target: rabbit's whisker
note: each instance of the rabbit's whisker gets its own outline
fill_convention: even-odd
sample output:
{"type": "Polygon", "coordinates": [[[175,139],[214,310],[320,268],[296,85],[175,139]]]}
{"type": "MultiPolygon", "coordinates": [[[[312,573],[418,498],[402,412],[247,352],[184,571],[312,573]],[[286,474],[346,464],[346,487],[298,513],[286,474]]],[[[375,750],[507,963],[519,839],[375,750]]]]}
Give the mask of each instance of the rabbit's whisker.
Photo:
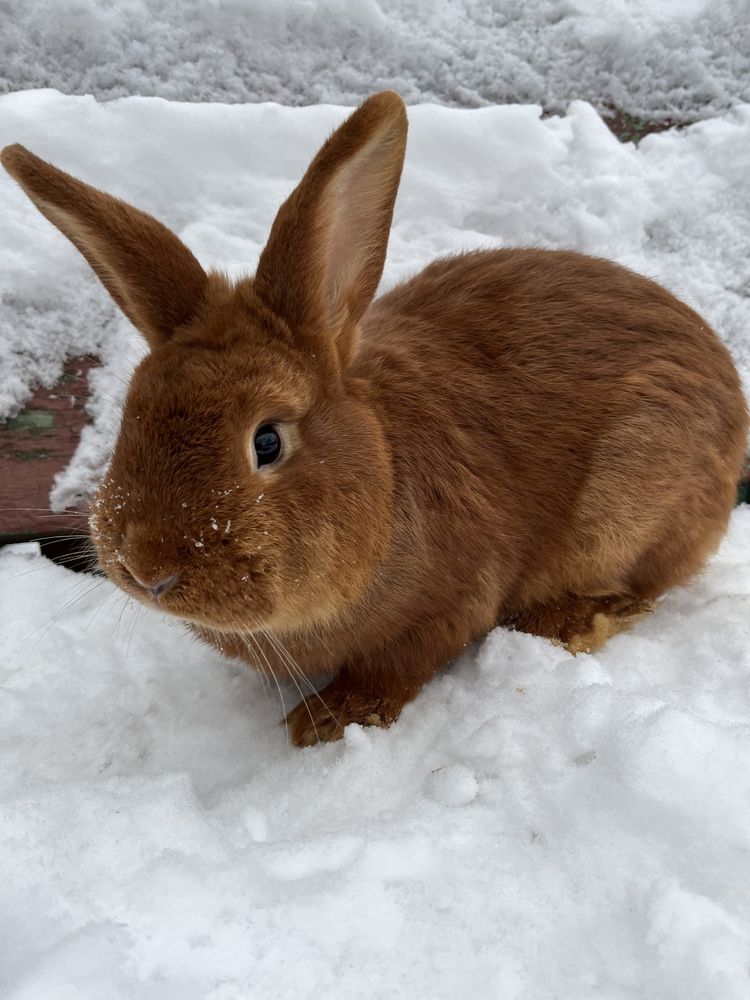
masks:
{"type": "MultiPolygon", "coordinates": [[[[341,726],[340,721],[310,679],[292,656],[290,652],[279,637],[270,632],[259,624],[259,629],[285,663],[290,673],[297,675],[310,689],[310,694],[307,699],[300,690],[301,695],[305,701],[306,706],[309,697],[314,697],[318,699],[327,713],[341,726]]],[[[317,733],[317,728],[310,712],[312,721],[317,733]]]]}
{"type": "Polygon", "coordinates": [[[290,659],[286,659],[281,655],[281,651],[275,644],[266,630],[261,627],[261,631],[279,656],[287,670],[287,674],[293,682],[308,713],[316,735],[316,739],[319,744],[321,743],[316,723],[306,697],[297,678],[298,676],[305,678],[301,671],[290,659]]]}
{"type": "Polygon", "coordinates": [[[41,631],[34,644],[35,647],[44,639],[54,625],[58,622],[62,615],[78,602],[91,594],[105,583],[105,579],[96,579],[92,584],[88,578],[76,582],[72,587],[68,587],[60,596],[64,596],[72,590],[79,591],[63,603],[63,604],[53,616],[38,626],[22,639],[22,643],[29,641],[41,631]]]}
{"type": "MultiPolygon", "coordinates": [[[[266,660],[273,680],[276,685],[279,694],[286,731],[287,743],[290,743],[289,729],[284,699],[281,686],[269,661],[266,660]]],[[[249,633],[240,637],[248,653],[253,653],[247,639],[251,640],[257,652],[259,649],[257,641],[253,635],[249,633]]]]}

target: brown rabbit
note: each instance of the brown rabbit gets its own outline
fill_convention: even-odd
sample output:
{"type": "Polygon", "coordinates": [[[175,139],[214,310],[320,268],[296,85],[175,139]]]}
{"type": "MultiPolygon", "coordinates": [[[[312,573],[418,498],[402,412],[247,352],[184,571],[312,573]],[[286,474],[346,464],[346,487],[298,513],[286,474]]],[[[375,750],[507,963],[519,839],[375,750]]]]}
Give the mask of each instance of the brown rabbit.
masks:
{"type": "Polygon", "coordinates": [[[573,651],[591,650],[650,608],[650,601],[698,572],[725,532],[745,447],[747,412],[731,357],[703,319],[661,287],[612,263],[572,253],[528,249],[476,252],[441,260],[373,303],[383,264],[406,140],[406,111],[399,96],[384,92],[366,101],[326,142],[277,216],[254,277],[236,283],[204,270],[180,240],[153,218],[72,178],[16,145],[3,151],[2,162],[38,207],[78,247],[152,350],[133,375],[113,460],[93,503],[91,526],[103,567],[124,591],[181,618],[215,646],[299,683],[329,672],[335,679],[288,714],[291,737],[299,745],[340,738],[345,724],[389,725],[430,678],[465,646],[501,622],[564,643],[573,651]]]}

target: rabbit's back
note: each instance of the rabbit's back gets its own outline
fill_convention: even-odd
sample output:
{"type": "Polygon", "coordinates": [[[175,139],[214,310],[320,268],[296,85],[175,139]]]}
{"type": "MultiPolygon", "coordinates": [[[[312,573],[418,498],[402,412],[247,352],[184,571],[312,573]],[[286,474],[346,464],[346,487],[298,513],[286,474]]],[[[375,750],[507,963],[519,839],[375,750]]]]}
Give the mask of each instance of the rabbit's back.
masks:
{"type": "Polygon", "coordinates": [[[656,284],[613,263],[572,253],[537,250],[503,250],[473,253],[438,261],[376,302],[366,316],[360,365],[379,393],[397,461],[410,470],[408,480],[426,484],[418,502],[429,503],[436,490],[449,497],[448,478],[469,480],[476,487],[467,494],[477,538],[491,545],[493,529],[519,541],[512,551],[505,545],[505,560],[519,562],[512,603],[546,599],[563,589],[584,593],[622,589],[652,597],[696,572],[719,541],[731,509],[745,446],[748,418],[736,370],[720,339],[694,311],[656,284]]]}
{"type": "Polygon", "coordinates": [[[569,390],[579,397],[585,385],[592,389],[664,361],[677,363],[682,369],[699,371],[736,395],[738,379],[727,351],[699,315],[658,284],[612,262],[571,252],[524,249],[474,252],[437,261],[375,302],[366,316],[372,349],[409,346],[424,359],[424,354],[437,354],[454,364],[479,370],[486,364],[519,369],[519,374],[546,379],[539,391],[552,394],[569,390]],[[402,320],[410,322],[406,339],[402,320]]]}

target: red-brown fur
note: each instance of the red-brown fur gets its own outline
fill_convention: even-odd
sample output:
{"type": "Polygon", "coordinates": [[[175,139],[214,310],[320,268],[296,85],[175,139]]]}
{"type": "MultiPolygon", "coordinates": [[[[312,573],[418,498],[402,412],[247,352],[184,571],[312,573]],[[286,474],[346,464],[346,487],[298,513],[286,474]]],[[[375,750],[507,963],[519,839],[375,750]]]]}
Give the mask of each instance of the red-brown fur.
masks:
{"type": "Polygon", "coordinates": [[[405,144],[406,117],[399,97],[383,93],[369,100],[329,139],[277,217],[255,278],[233,284],[203,270],[176,237],[149,217],[83,184],[16,146],[3,151],[3,163],[44,213],[75,242],[153,349],[133,376],[115,455],[94,503],[92,529],[104,568],[122,588],[150,604],[147,585],[176,573],[177,583],[157,601],[218,647],[301,683],[327,672],[335,679],[287,716],[293,739],[300,744],[339,737],[346,722],[388,725],[442,665],[500,621],[582,649],[592,648],[648,608],[651,600],[699,571],[725,531],[744,452],[748,418],[735,369],[724,346],[698,315],[659,286],[612,263],[568,252],[509,250],[471,253],[437,262],[370,305],[380,277],[405,144]],[[254,427],[274,420],[288,429],[287,458],[276,468],[253,472],[247,454],[254,427]]]}

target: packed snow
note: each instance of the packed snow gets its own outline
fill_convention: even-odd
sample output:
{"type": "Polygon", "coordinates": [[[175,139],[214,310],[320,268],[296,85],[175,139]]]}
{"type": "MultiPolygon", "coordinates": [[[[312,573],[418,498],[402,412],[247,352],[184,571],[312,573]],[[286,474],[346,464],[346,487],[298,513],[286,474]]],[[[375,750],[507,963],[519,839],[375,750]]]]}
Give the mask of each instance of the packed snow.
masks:
{"type": "MultiPolygon", "coordinates": [[[[409,108],[410,138],[383,283],[386,289],[441,254],[487,246],[531,245],[570,248],[615,259],[662,282],[701,312],[731,347],[746,384],[750,388],[750,307],[748,262],[750,255],[750,104],[685,129],[647,136],[639,145],[619,143],[590,104],[574,102],[565,116],[542,117],[540,107],[515,105],[468,110],[431,106],[409,108]]],[[[137,97],[106,103],[49,91],[15,93],[0,98],[0,145],[17,141],[66,170],[149,211],[174,228],[204,264],[237,274],[252,272],[278,206],[298,180],[321,141],[348,113],[341,107],[284,108],[277,105],[193,105],[137,97]]],[[[7,174],[0,172],[4,227],[0,256],[0,411],[7,414],[21,405],[35,380],[55,380],[66,355],[98,354],[107,367],[93,376],[91,408],[96,420],[53,495],[56,506],[72,503],[92,490],[116,434],[124,382],[144,349],[139,337],[119,313],[75,249],[45,220],[7,174]]]]}
{"type": "Polygon", "coordinates": [[[541,639],[498,629],[430,684],[389,731],[348,727],[344,741],[300,751],[288,744],[280,716],[299,696],[293,688],[265,689],[258,674],[189,639],[179,624],[135,608],[108,582],[70,573],[25,547],[0,553],[2,656],[0,663],[0,994],[8,1000],[240,1000],[276,998],[451,1000],[747,1000],[750,980],[750,508],[736,510],[727,541],[702,578],[666,597],[653,615],[594,654],[575,657],[541,639]]]}
{"type": "Polygon", "coordinates": [[[592,98],[600,109],[615,108],[648,118],[690,121],[712,115],[750,97],[750,5],[747,0],[425,0],[131,0],[59,2],[55,0],[0,0],[0,91],[47,87],[109,99],[136,93],[176,100],[250,102],[270,99],[285,104],[356,103],[377,89],[394,88],[411,103],[433,102],[468,107],[516,101],[541,104],[549,111],[563,112],[571,99],[592,98]]]}

